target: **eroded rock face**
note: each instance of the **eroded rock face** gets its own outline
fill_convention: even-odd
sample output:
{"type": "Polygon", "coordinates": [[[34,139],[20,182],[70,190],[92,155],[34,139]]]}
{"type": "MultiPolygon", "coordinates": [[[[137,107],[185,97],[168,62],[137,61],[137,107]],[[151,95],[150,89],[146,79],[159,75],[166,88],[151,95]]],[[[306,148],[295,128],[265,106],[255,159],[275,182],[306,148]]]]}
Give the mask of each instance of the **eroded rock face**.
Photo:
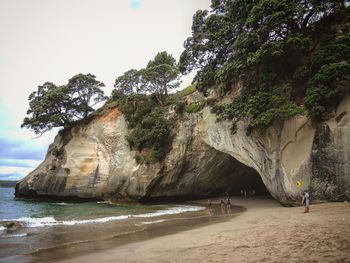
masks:
{"type": "Polygon", "coordinates": [[[101,117],[96,117],[86,125],[78,125],[69,131],[57,136],[50,148],[44,161],[41,165],[16,185],[16,196],[50,196],[124,200],[145,200],[162,197],[202,197],[235,191],[242,187],[250,187],[243,184],[258,174],[271,195],[285,205],[299,202],[302,190],[309,189],[314,200],[341,200],[350,198],[349,154],[350,150],[350,96],[346,96],[338,107],[334,117],[314,128],[305,116],[296,116],[281,124],[273,125],[263,133],[256,132],[247,137],[244,122],[239,123],[236,134],[231,135],[231,122],[217,122],[215,115],[211,113],[209,107],[198,113],[185,115],[176,125],[176,132],[171,151],[162,163],[148,165],[136,163],[134,158],[135,152],[131,151],[125,138],[129,132],[125,119],[116,107],[101,117]],[[296,186],[297,181],[301,182],[301,187],[296,186]]]}

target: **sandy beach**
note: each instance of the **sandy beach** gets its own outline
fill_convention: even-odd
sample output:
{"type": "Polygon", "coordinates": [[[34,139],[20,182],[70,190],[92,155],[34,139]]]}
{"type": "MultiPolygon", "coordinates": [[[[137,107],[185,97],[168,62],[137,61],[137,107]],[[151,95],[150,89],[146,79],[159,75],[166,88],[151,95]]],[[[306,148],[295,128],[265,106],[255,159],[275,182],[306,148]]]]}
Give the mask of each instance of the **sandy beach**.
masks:
{"type": "Polygon", "coordinates": [[[77,257],[58,261],[62,263],[93,262],[220,262],[350,262],[350,203],[326,203],[311,205],[310,213],[304,215],[302,207],[283,207],[273,200],[267,199],[254,199],[234,198],[232,203],[246,207],[246,211],[226,222],[217,223],[206,226],[129,244],[111,249],[94,253],[81,255],[77,257]]]}

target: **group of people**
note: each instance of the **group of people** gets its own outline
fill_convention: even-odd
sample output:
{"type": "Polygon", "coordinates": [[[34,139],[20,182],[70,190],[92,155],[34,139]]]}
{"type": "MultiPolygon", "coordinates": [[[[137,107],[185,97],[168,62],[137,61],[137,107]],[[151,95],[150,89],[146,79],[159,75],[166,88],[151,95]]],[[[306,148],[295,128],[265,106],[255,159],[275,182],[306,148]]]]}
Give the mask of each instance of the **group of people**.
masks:
{"type": "MultiPolygon", "coordinates": [[[[304,191],[302,195],[302,204],[304,207],[304,213],[308,213],[309,212],[310,200],[310,196],[308,192],[309,191],[304,191]]],[[[227,193],[226,198],[222,197],[220,199],[220,207],[222,211],[226,208],[229,212],[231,208],[231,201],[229,196],[227,193]]],[[[248,190],[249,197],[250,196],[254,196],[255,194],[255,190],[248,190]]],[[[247,196],[247,191],[245,190],[241,190],[241,196],[247,196]]],[[[210,212],[211,210],[211,202],[209,198],[208,200],[208,208],[210,212]]]]}
{"type": "Polygon", "coordinates": [[[240,195],[245,197],[250,196],[255,196],[255,192],[254,188],[253,190],[245,190],[241,189],[240,194],[242,194],[240,195]]]}
{"type": "Polygon", "coordinates": [[[232,208],[231,207],[231,201],[229,196],[227,194],[226,198],[221,197],[220,200],[220,206],[221,208],[225,208],[226,207],[228,209],[232,208]]]}
{"type": "MultiPolygon", "coordinates": [[[[225,199],[224,197],[221,197],[220,200],[220,205],[219,203],[221,210],[227,209],[227,211],[230,211],[231,209],[231,200],[229,196],[230,195],[226,195],[225,199]]],[[[211,201],[209,198],[208,201],[207,207],[210,212],[211,210],[211,201]]]]}

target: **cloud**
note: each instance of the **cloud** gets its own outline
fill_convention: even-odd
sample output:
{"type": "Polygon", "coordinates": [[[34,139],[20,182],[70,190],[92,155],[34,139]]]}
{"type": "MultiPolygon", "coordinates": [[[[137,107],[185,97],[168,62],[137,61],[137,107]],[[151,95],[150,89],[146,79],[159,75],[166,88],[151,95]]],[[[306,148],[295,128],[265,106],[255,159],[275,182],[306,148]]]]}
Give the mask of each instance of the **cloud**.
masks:
{"type": "Polygon", "coordinates": [[[9,179],[4,179],[7,178],[18,178],[13,180],[17,180],[22,178],[27,175],[33,170],[34,170],[33,168],[21,167],[3,166],[1,166],[0,169],[0,178],[3,180],[11,180],[9,179]]]}
{"type": "Polygon", "coordinates": [[[10,159],[0,159],[0,167],[3,166],[21,167],[34,168],[38,166],[39,165],[41,161],[37,160],[28,160],[10,159]]]}
{"type": "Polygon", "coordinates": [[[19,180],[23,178],[23,175],[22,175],[18,173],[9,173],[7,174],[0,174],[0,180],[18,181],[19,180]]]}
{"type": "Polygon", "coordinates": [[[12,139],[0,137],[0,159],[10,159],[33,160],[43,160],[46,150],[46,146],[45,148],[41,147],[37,147],[33,142],[24,141],[20,140],[16,141],[12,139]]]}

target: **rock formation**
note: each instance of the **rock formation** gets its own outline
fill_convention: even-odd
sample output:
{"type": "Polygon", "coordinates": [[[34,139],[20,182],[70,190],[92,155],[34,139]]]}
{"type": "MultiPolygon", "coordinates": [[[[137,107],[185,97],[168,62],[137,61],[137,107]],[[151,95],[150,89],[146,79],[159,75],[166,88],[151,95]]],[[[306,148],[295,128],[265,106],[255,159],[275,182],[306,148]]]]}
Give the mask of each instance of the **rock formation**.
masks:
{"type": "Polygon", "coordinates": [[[177,122],[176,131],[171,150],[162,162],[148,165],[135,163],[135,152],[130,150],[126,137],[129,132],[125,118],[117,108],[113,108],[103,115],[95,117],[86,124],[78,124],[71,129],[61,131],[50,146],[45,159],[36,169],[18,183],[16,187],[16,196],[46,196],[92,198],[96,199],[129,200],[147,201],[153,198],[189,198],[219,195],[225,192],[237,193],[242,189],[263,191],[264,185],[272,196],[283,204],[290,205],[300,201],[302,190],[309,189],[313,200],[342,200],[350,198],[350,96],[346,95],[342,100],[331,119],[314,127],[306,116],[295,116],[281,124],[277,122],[263,132],[254,132],[248,136],[245,131],[245,122],[240,122],[236,133],[232,136],[231,131],[232,124],[228,121],[218,121],[208,107],[197,113],[185,114],[177,122]],[[297,180],[301,183],[301,187],[296,186],[297,180]]]}

